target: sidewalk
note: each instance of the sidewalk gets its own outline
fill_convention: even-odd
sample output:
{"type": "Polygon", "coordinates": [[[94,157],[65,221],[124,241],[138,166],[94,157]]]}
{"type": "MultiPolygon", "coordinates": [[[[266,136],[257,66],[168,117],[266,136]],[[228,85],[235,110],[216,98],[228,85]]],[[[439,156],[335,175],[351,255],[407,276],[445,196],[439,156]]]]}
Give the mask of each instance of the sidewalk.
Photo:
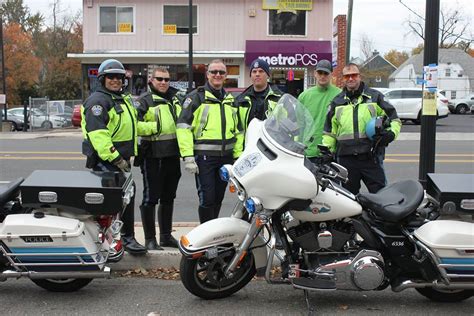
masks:
{"type": "MultiPolygon", "coordinates": [[[[179,269],[180,259],[181,261],[181,255],[178,249],[174,248],[166,248],[162,251],[149,251],[145,256],[132,256],[126,252],[120,262],[108,264],[113,271],[121,271],[142,268],[146,269],[159,268],[171,268],[173,267],[179,269]]],[[[173,224],[173,230],[172,235],[178,240],[185,234],[190,231],[200,223],[195,222],[178,222],[173,224]]],[[[135,226],[135,237],[139,243],[144,244],[144,236],[142,224],[136,221],[135,226]]],[[[156,226],[157,236],[157,240],[159,243],[159,228],[156,226]]]]}

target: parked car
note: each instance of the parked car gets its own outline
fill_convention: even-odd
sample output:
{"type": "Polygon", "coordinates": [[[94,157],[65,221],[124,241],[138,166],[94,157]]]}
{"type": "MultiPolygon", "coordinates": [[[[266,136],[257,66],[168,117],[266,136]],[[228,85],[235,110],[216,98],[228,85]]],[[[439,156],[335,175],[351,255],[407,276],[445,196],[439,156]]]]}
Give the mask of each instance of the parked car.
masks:
{"type": "Polygon", "coordinates": [[[23,129],[24,121],[24,117],[19,117],[12,115],[10,115],[10,113],[7,109],[7,118],[5,119],[4,111],[2,110],[1,109],[2,117],[2,121],[11,123],[11,131],[22,131],[23,129]]]}
{"type": "MultiPolygon", "coordinates": [[[[43,129],[59,128],[63,127],[67,125],[67,121],[65,118],[55,115],[48,115],[44,112],[38,109],[34,108],[28,111],[28,115],[29,123],[32,128],[45,128],[43,129]]],[[[9,117],[10,115],[23,118],[23,108],[14,108],[7,110],[9,117]]]]}
{"type": "Polygon", "coordinates": [[[470,112],[473,112],[474,106],[474,93],[472,93],[460,99],[453,99],[448,106],[451,113],[462,114],[466,114],[470,112]]]}
{"type": "Polygon", "coordinates": [[[72,125],[75,127],[80,127],[81,125],[81,104],[77,104],[76,106],[75,104],[72,114],[72,119],[71,117],[72,125]]]}
{"type": "MultiPolygon", "coordinates": [[[[422,97],[423,93],[421,88],[393,88],[387,90],[383,93],[387,101],[389,101],[395,108],[400,119],[403,120],[410,120],[416,124],[420,124],[421,122],[422,97]]],[[[448,99],[437,91],[437,119],[446,118],[449,114],[448,103],[448,99]]]]}

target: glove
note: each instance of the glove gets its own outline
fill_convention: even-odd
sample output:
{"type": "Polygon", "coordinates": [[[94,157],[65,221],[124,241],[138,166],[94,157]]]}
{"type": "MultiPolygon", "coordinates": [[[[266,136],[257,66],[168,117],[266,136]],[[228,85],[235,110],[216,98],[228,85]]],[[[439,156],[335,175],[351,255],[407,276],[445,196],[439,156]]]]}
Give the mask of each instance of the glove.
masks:
{"type": "Polygon", "coordinates": [[[121,157],[118,160],[113,163],[116,166],[122,171],[125,172],[130,172],[131,168],[129,164],[126,160],[121,157]]]}
{"type": "Polygon", "coordinates": [[[184,158],[184,162],[185,170],[191,173],[192,174],[199,174],[199,171],[198,166],[195,161],[194,157],[190,156],[184,158]]]}
{"type": "Polygon", "coordinates": [[[324,164],[329,164],[334,161],[334,158],[333,154],[329,153],[324,153],[326,154],[323,154],[320,158],[321,163],[324,164]]]}
{"type": "Polygon", "coordinates": [[[395,134],[391,131],[387,131],[377,138],[376,144],[378,144],[378,146],[386,146],[390,143],[395,139],[395,134]]]}

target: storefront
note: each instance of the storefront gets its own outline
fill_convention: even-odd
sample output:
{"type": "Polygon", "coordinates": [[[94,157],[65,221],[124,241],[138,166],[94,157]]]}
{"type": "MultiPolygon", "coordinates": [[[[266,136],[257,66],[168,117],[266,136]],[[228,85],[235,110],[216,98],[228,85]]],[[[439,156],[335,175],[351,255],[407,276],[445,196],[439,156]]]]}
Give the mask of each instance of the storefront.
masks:
{"type": "Polygon", "coordinates": [[[248,68],[254,59],[259,58],[264,59],[270,66],[271,75],[270,76],[270,82],[276,85],[284,92],[297,96],[305,89],[314,85],[314,79],[313,72],[318,61],[322,59],[332,60],[331,41],[264,41],[246,40],[245,63],[248,68]]]}

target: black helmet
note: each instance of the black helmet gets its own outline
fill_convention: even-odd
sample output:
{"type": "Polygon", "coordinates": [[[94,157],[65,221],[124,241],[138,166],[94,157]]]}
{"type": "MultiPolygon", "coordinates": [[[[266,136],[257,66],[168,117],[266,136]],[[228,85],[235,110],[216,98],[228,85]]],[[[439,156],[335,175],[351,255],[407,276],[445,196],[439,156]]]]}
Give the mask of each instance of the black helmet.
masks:
{"type": "Polygon", "coordinates": [[[99,77],[103,76],[107,74],[120,74],[125,75],[126,71],[123,65],[120,61],[113,59],[108,59],[104,61],[103,61],[99,67],[98,74],[99,77]]]}

